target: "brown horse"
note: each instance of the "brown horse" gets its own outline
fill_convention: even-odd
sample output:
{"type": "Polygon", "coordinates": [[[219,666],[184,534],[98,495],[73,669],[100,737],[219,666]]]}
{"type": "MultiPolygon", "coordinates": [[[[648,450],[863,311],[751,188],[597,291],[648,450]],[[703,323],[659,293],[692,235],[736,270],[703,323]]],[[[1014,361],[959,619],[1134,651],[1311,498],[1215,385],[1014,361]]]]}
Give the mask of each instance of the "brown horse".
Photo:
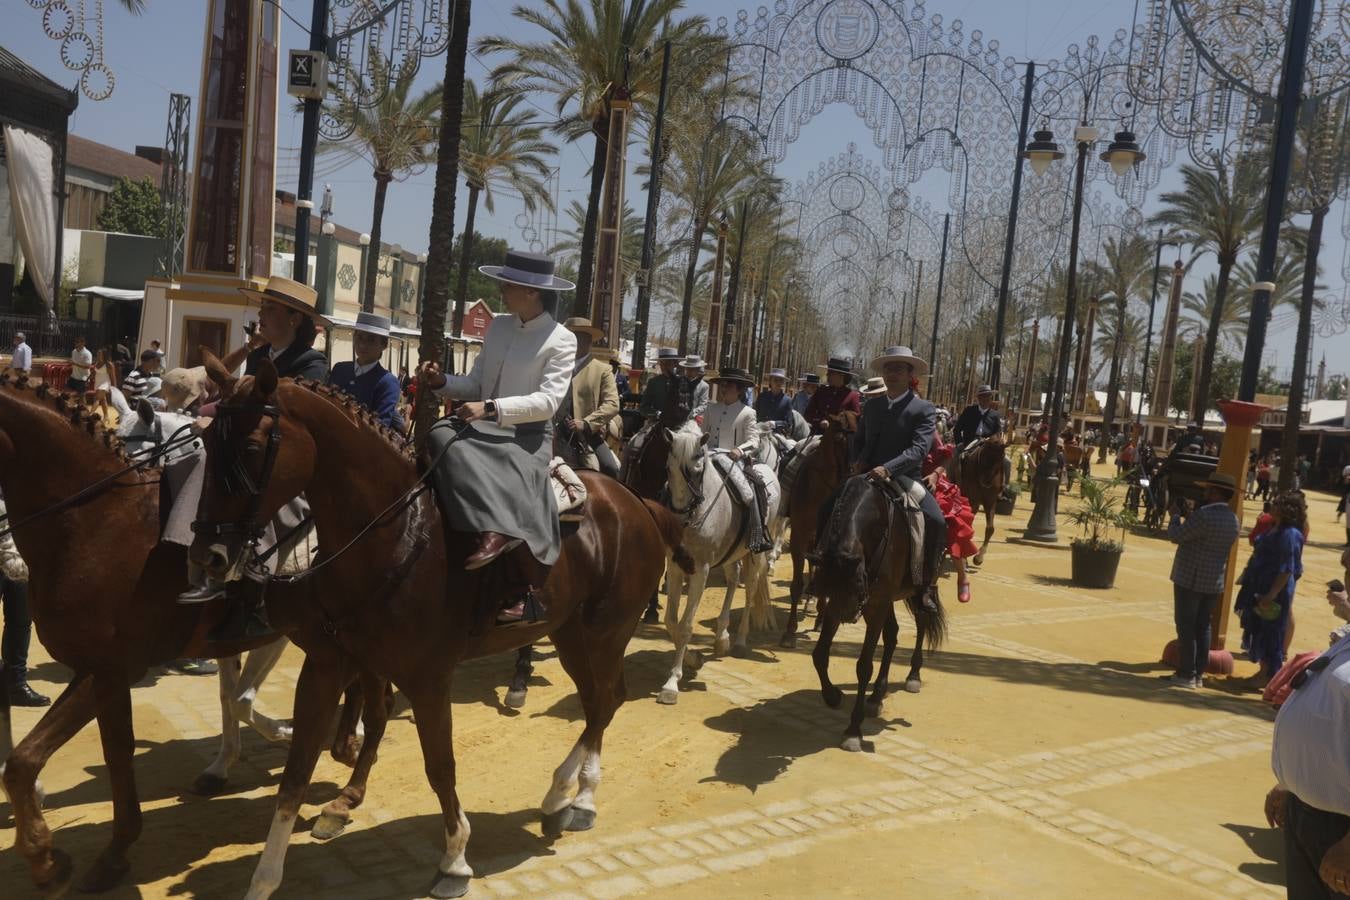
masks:
{"type": "MultiPolygon", "coordinates": [[[[206,645],[204,637],[225,611],[219,601],[203,606],[180,606],[173,599],[187,587],[184,547],[159,542],[160,492],[158,474],[132,470],[119,442],[77,398],[0,375],[0,479],[17,545],[30,570],[30,604],[39,639],[55,659],[74,670],[70,683],[29,734],[14,749],[4,768],[4,786],[13,806],[17,850],[28,863],[34,884],[57,893],[65,887],[72,869],[69,857],[55,847],[42,814],[37,778],[48,759],[90,721],[97,718],[114,806],[113,838],[78,884],[83,891],[99,891],[113,886],[128,870],[126,851],[141,833],[141,817],[132,765],[134,739],[130,687],[151,667],[181,657],[232,656],[266,642],[256,640],[228,646],[206,645]],[[63,507],[57,506],[105,479],[106,485],[63,507]]],[[[229,707],[232,695],[222,698],[226,745],[233,729],[236,756],[239,725],[229,707]]],[[[8,708],[0,709],[0,729],[9,740],[8,708]]],[[[236,660],[222,667],[222,676],[238,674],[236,660]]]]}
{"type": "Polygon", "coordinates": [[[823,603],[821,636],[812,652],[825,703],[832,708],[840,707],[844,695],[829,679],[828,668],[831,645],[840,623],[854,620],[860,609],[867,628],[856,667],[859,690],[842,746],[847,751],[861,751],[861,726],[864,715],[878,717],[888,690],[889,669],[900,632],[894,604],[903,598],[916,622],[917,635],[904,690],[917,694],[921,688],[921,672],[925,642],[931,651],[940,646],[947,633],[945,613],[935,590],[932,595],[937,608],[928,611],[917,598],[910,563],[911,545],[901,513],[885,488],[875,485],[865,474],[848,478],[836,497],[818,551],[820,560],[814,570],[813,587],[823,603]],[[884,641],[881,665],[871,696],[867,695],[878,638],[884,641]]]}
{"type": "Polygon", "coordinates": [[[816,546],[819,510],[825,501],[849,474],[849,446],[857,427],[858,414],[847,411],[828,417],[828,425],[819,442],[802,465],[801,471],[797,474],[788,503],[788,515],[791,526],[789,543],[793,572],[790,590],[791,611],[779,645],[786,648],[794,648],[797,643],[798,610],[806,580],[804,573],[807,553],[816,546]]]}
{"type": "MultiPolygon", "coordinates": [[[[668,553],[689,562],[679,544],[681,528],[674,516],[602,475],[582,473],[589,495],[586,518],[567,537],[539,597],[549,611],[547,621],[503,627],[492,624],[507,586],[503,562],[469,573],[461,568],[472,538],[444,529],[433,498],[421,490],[418,463],[363,409],[324,385],[278,382],[275,370],[265,361],[256,376],[236,381],[209,355],[208,370],[225,398],[207,435],[207,470],[192,558],[220,577],[244,562],[246,535],[292,497],[307,494],[321,548],[334,548],[307,576],[316,584],[312,603],[292,605],[299,624],[291,638],[307,653],[297,685],[292,742],[279,789],[277,810],[248,897],[267,897],[280,883],[287,844],[320,748],[331,708],[357,665],[399,686],[412,705],[428,779],[440,802],[447,843],[431,893],[439,897],[460,896],[473,874],[465,858],[470,826],[457,798],[451,728],[451,681],[458,662],[508,651],[550,635],[564,668],[577,685],[586,720],[584,731],[556,773],[543,802],[544,831],[552,835],[593,826],[603,733],[625,697],[623,656],[642,609],[661,575],[668,553]],[[250,482],[258,493],[237,490],[250,482]]],[[[368,734],[360,757],[373,757],[378,737],[368,734]]]]}
{"type": "Polygon", "coordinates": [[[996,505],[1005,485],[1005,446],[1000,435],[986,440],[972,452],[958,456],[958,485],[970,504],[973,513],[978,514],[982,507],[985,514],[984,537],[973,559],[974,565],[982,565],[987,546],[995,531],[996,505]]]}

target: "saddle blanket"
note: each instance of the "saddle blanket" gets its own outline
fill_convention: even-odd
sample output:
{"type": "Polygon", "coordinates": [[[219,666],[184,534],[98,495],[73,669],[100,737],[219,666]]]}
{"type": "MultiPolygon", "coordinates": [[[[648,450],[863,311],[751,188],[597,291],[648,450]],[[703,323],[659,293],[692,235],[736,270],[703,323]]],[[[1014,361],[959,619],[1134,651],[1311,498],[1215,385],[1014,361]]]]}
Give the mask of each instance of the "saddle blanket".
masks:
{"type": "Polygon", "coordinates": [[[911,542],[910,562],[911,566],[911,576],[915,585],[923,583],[925,521],[920,505],[927,490],[922,482],[901,476],[892,478],[883,483],[884,488],[898,507],[911,542]]]}
{"type": "Polygon", "coordinates": [[[549,482],[555,497],[560,521],[580,521],[584,516],[584,504],[587,497],[587,492],[584,484],[574,471],[559,457],[553,457],[549,465],[549,482]]]}

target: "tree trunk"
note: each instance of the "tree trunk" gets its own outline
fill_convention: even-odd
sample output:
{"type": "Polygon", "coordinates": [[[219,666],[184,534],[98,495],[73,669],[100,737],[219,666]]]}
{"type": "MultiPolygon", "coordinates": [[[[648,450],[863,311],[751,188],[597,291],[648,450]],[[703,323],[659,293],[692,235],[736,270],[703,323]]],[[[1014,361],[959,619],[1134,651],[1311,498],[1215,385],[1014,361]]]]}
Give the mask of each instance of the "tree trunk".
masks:
{"type": "MultiPolygon", "coordinates": [[[[440,131],[431,221],[429,231],[429,253],[424,275],[427,280],[421,319],[420,360],[441,363],[445,360],[445,330],[454,228],[456,193],[458,174],[465,66],[467,53],[471,0],[456,0],[453,11],[452,36],[447,54],[446,74],[443,83],[440,131]]],[[[417,406],[415,412],[415,432],[419,451],[425,450],[425,438],[435,420],[438,406],[430,391],[424,387],[417,392],[417,406]]]]}
{"type": "Polygon", "coordinates": [[[595,145],[591,175],[591,182],[580,250],[577,285],[574,295],[571,313],[576,314],[578,310],[584,310],[584,315],[589,315],[591,297],[599,212],[607,157],[608,118],[604,117],[595,123],[595,145]]]}
{"type": "Polygon", "coordinates": [[[1112,427],[1114,423],[1120,385],[1121,366],[1120,362],[1122,338],[1124,330],[1127,310],[1127,297],[1122,293],[1117,300],[1117,317],[1115,327],[1115,337],[1107,393],[1107,403],[1103,413],[1103,425],[1098,458],[1099,462],[1105,462],[1112,427]]]}
{"type": "Polygon", "coordinates": [[[1313,209],[1307,239],[1299,314],[1290,385],[1281,445],[1281,462],[1278,489],[1282,492],[1293,489],[1297,470],[1299,435],[1307,374],[1318,257],[1324,222],[1329,207],[1322,205],[1313,209]]]}
{"type": "Polygon", "coordinates": [[[1207,329],[1202,357],[1199,367],[1195,369],[1196,383],[1192,413],[1192,421],[1200,422],[1203,426],[1205,413],[1209,405],[1213,362],[1220,335],[1220,329],[1232,267],[1235,260],[1225,257],[1220,257],[1215,294],[1215,303],[1207,329]]]}
{"type": "Polygon", "coordinates": [[[466,182],[469,192],[459,265],[453,321],[452,334],[461,336],[466,307],[469,276],[469,266],[473,241],[476,209],[480,188],[470,182],[466,182]]]}
{"type": "Polygon", "coordinates": [[[373,206],[369,249],[367,254],[364,292],[361,302],[362,312],[373,313],[376,285],[380,256],[382,221],[388,184],[392,179],[392,173],[376,170],[375,175],[376,187],[373,206]]]}
{"type": "Polygon", "coordinates": [[[692,310],[692,302],[699,251],[706,226],[706,220],[695,219],[689,257],[686,271],[682,301],[678,351],[682,356],[688,353],[689,326],[692,310]]]}

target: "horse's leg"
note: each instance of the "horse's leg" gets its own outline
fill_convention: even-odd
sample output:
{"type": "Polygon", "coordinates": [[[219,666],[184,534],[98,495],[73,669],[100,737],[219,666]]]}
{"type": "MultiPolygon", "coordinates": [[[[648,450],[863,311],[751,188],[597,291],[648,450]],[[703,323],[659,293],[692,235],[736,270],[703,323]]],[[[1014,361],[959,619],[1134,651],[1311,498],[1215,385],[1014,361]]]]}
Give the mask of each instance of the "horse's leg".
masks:
{"type": "Polygon", "coordinates": [[[333,718],[334,707],[349,681],[340,662],[330,656],[322,658],[315,654],[307,654],[297,681],[294,705],[293,734],[278,792],[277,807],[268,832],[265,845],[246,895],[246,900],[265,900],[277,889],[282,878],[286,853],[297,815],[333,718]]]}
{"type": "Polygon", "coordinates": [[[226,786],[229,770],[240,756],[241,744],[240,724],[232,705],[238,693],[241,664],[239,655],[219,658],[218,686],[222,717],[222,731],[220,747],[217,756],[196,779],[190,789],[192,793],[202,796],[214,796],[222,792],[226,786]]]}
{"type": "Polygon", "coordinates": [[[991,540],[995,531],[996,502],[985,502],[985,517],[986,521],[985,526],[984,537],[978,555],[978,560],[977,565],[982,565],[984,560],[987,547],[991,540]]]}
{"type": "Polygon", "coordinates": [[[312,836],[322,840],[332,838],[342,833],[351,818],[351,811],[363,803],[369,774],[377,758],[378,749],[389,717],[390,707],[385,698],[387,683],[384,679],[364,671],[359,679],[354,683],[364,701],[363,707],[364,739],[360,744],[348,783],[334,800],[326,805],[311,829],[312,836]]]}
{"type": "Polygon", "coordinates": [[[467,862],[465,853],[470,834],[470,826],[455,790],[455,762],[453,753],[450,693],[450,678],[434,673],[429,684],[409,694],[423,755],[426,774],[430,785],[440,801],[446,837],[446,851],[438,866],[438,873],[429,894],[436,898],[451,898],[463,896],[467,892],[473,871],[467,862]]]}
{"type": "Polygon", "coordinates": [[[664,620],[669,637],[673,643],[678,643],[679,606],[686,586],[686,575],[668,556],[666,570],[665,588],[667,595],[667,601],[664,620]]]}
{"type": "MultiPolygon", "coordinates": [[[[684,657],[692,636],[701,598],[708,576],[708,567],[700,563],[690,577],[685,608],[677,629],[674,629],[675,657],[669,676],[658,695],[658,702],[670,705],[678,702],[679,683],[682,677],[684,657]]],[[[680,579],[678,567],[669,567],[668,574],[674,584],[678,584],[680,579]]],[[[674,597],[679,595],[672,594],[667,612],[667,622],[670,627],[674,608],[674,597]]],[[[696,666],[691,659],[691,669],[696,669],[702,665],[701,655],[693,651],[699,662],[696,666]]]]}
{"type": "Polygon", "coordinates": [[[125,681],[96,677],[94,684],[98,710],[97,717],[104,759],[107,766],[113,804],[113,835],[111,841],[80,880],[77,888],[82,892],[95,893],[108,890],[124,877],[129,867],[125,852],[141,835],[142,819],[133,770],[134,737],[130,688],[125,681]]]}
{"type": "Polygon", "coordinates": [[[790,587],[790,610],[789,617],[780,641],[780,647],[791,649],[796,647],[797,643],[798,607],[802,593],[804,581],[804,557],[795,546],[790,546],[790,552],[793,572],[790,587]]]}
{"type": "Polygon", "coordinates": [[[714,648],[714,656],[724,656],[729,653],[731,646],[731,640],[729,630],[731,607],[739,584],[742,567],[740,561],[724,565],[722,572],[726,585],[726,591],[721,610],[716,620],[714,628],[715,635],[714,648]]]}
{"type": "Polygon", "coordinates": [[[255,649],[248,653],[240,678],[238,695],[232,699],[232,707],[238,720],[252,727],[267,740],[273,742],[287,741],[291,739],[292,725],[286,721],[273,719],[258,712],[253,708],[258,690],[289,644],[287,638],[281,638],[274,642],[255,649]]]}
{"type": "Polygon", "coordinates": [[[515,667],[504,702],[508,708],[518,709],[524,706],[527,697],[528,683],[533,671],[533,644],[518,648],[515,667]]]}
{"type": "Polygon", "coordinates": [[[920,693],[922,685],[921,672],[923,661],[923,648],[928,629],[926,623],[928,618],[924,613],[915,610],[915,606],[909,606],[913,614],[916,626],[915,646],[911,658],[911,668],[906,677],[904,691],[911,693],[920,693]]]}
{"type": "Polygon", "coordinates": [[[866,712],[868,716],[875,717],[880,716],[883,703],[889,688],[888,680],[889,670],[898,641],[899,628],[894,603],[889,606],[887,615],[882,627],[883,652],[877,679],[867,705],[866,712]]]}
{"type": "Polygon", "coordinates": [[[41,805],[36,793],[36,779],[49,758],[96,715],[96,702],[93,678],[87,673],[78,673],[29,734],[16,746],[6,762],[3,777],[4,787],[10,799],[15,825],[17,851],[28,863],[34,885],[57,893],[69,879],[71,864],[67,854],[53,848],[51,834],[41,813],[41,805]]]}
{"type": "MultiPolygon", "coordinates": [[[[366,703],[366,697],[361,681],[356,678],[344,690],[344,699],[330,748],[330,755],[337,761],[349,766],[355,765],[364,740],[364,733],[360,725],[366,703]]],[[[371,698],[372,702],[382,702],[382,685],[379,694],[371,698]]]]}
{"type": "Polygon", "coordinates": [[[831,645],[838,628],[838,621],[832,616],[826,615],[821,630],[821,635],[812,651],[813,662],[819,678],[824,702],[831,708],[838,708],[842,701],[842,692],[831,683],[828,672],[831,645]]]}
{"type": "Polygon", "coordinates": [[[883,616],[877,613],[865,615],[866,633],[856,666],[856,673],[858,681],[858,693],[842,746],[845,751],[858,752],[862,750],[862,734],[861,727],[865,711],[866,694],[872,672],[876,645],[882,629],[883,616]]]}

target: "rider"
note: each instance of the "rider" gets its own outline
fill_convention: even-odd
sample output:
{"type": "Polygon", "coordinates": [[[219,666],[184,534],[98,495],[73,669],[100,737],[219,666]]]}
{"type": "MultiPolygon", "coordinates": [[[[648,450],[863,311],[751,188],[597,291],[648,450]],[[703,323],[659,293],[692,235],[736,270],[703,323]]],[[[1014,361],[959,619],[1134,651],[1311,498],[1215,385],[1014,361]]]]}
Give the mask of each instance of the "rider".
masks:
{"type": "Polygon", "coordinates": [[[786,380],[786,371],[780,368],[774,368],[768,374],[769,390],[761,391],[754,404],[754,412],[760,422],[773,422],[777,431],[786,433],[792,429],[792,403],[784,392],[786,380]]]}
{"type": "Polygon", "coordinates": [[[1205,450],[1205,440],[1201,425],[1198,421],[1193,421],[1188,424],[1186,431],[1178,440],[1170,453],[1190,453],[1203,454],[1205,450]]]}
{"type": "Polygon", "coordinates": [[[659,416],[664,408],[668,393],[677,380],[676,367],[681,358],[678,351],[673,348],[662,347],[658,349],[656,362],[660,373],[645,380],[640,397],[639,410],[645,419],[651,419],[659,416]]]}
{"type": "MultiPolygon", "coordinates": [[[[905,488],[920,478],[922,466],[932,446],[935,429],[936,411],[932,404],[918,396],[911,386],[912,380],[927,373],[928,365],[906,346],[891,346],[872,362],[872,367],[881,371],[886,393],[868,400],[862,419],[863,435],[854,471],[882,483],[895,479],[905,488]]],[[[933,495],[925,490],[920,506],[925,520],[922,578],[918,591],[925,609],[936,610],[932,589],[940,571],[942,555],[946,547],[946,525],[944,516],[933,495]]]]}
{"type": "Polygon", "coordinates": [[[381,365],[380,358],[389,345],[390,323],[389,317],[360,311],[353,327],[353,353],[356,360],[349,362],[340,362],[333,366],[328,382],[350,393],[358,402],[372,411],[380,423],[400,433],[404,431],[405,424],[398,410],[398,402],[401,392],[398,379],[381,365]]]}
{"type": "Polygon", "coordinates": [[[676,385],[679,402],[685,412],[685,418],[695,418],[703,415],[709,401],[709,385],[704,379],[706,364],[700,356],[691,353],[679,362],[682,374],[676,385]]]}
{"type": "Polygon", "coordinates": [[[804,373],[798,377],[798,391],[792,398],[792,409],[805,417],[805,414],[810,402],[820,385],[820,376],[815,373],[804,373]]]}
{"type": "Polygon", "coordinates": [[[852,359],[840,357],[830,357],[827,364],[827,385],[817,390],[808,405],[805,416],[815,434],[823,434],[830,416],[847,411],[861,416],[862,409],[859,394],[848,386],[852,375],[852,359]]]}
{"type": "Polygon", "coordinates": [[[592,354],[592,342],[603,335],[602,329],[593,325],[587,317],[571,317],[563,324],[576,338],[576,354],[570,388],[553,419],[554,429],[554,453],[573,465],[618,477],[618,464],[603,438],[608,424],[619,412],[619,394],[610,364],[592,354]]]}
{"type": "Polygon", "coordinates": [[[956,421],[954,436],[955,443],[962,453],[967,452],[974,447],[977,440],[1003,433],[1003,421],[994,403],[995,395],[993,388],[988,385],[981,385],[977,391],[976,403],[971,404],[964,409],[956,421]]]}
{"type": "Polygon", "coordinates": [[[758,442],[753,430],[756,423],[755,413],[741,401],[741,392],[754,381],[746,370],[730,367],[721,371],[713,383],[716,389],[716,400],[706,408],[701,426],[708,439],[708,449],[726,451],[712,454],[712,459],[737,495],[748,516],[748,550],[752,553],[768,552],[773,546],[765,531],[767,493],[760,473],[755,470],[754,450],[758,442]]]}
{"type": "MultiPolygon", "coordinates": [[[[465,570],[480,569],[523,544],[536,565],[531,584],[540,585],[561,551],[557,505],[548,481],[553,417],[566,398],[576,356],[576,339],[551,314],[557,303],[557,291],[574,289],[573,283],[554,276],[554,261],[545,255],[508,250],[503,266],[481,266],[478,271],[500,282],[502,300],[510,314],[493,318],[469,375],[444,375],[435,361],[422,362],[418,375],[440,396],[464,401],[454,415],[465,426],[459,431],[453,418],[440,419],[428,433],[429,455],[436,465],[434,482],[450,529],[477,536],[474,548],[463,562],[465,570]]],[[[498,622],[518,622],[526,615],[523,598],[498,616],[498,622]]]]}

